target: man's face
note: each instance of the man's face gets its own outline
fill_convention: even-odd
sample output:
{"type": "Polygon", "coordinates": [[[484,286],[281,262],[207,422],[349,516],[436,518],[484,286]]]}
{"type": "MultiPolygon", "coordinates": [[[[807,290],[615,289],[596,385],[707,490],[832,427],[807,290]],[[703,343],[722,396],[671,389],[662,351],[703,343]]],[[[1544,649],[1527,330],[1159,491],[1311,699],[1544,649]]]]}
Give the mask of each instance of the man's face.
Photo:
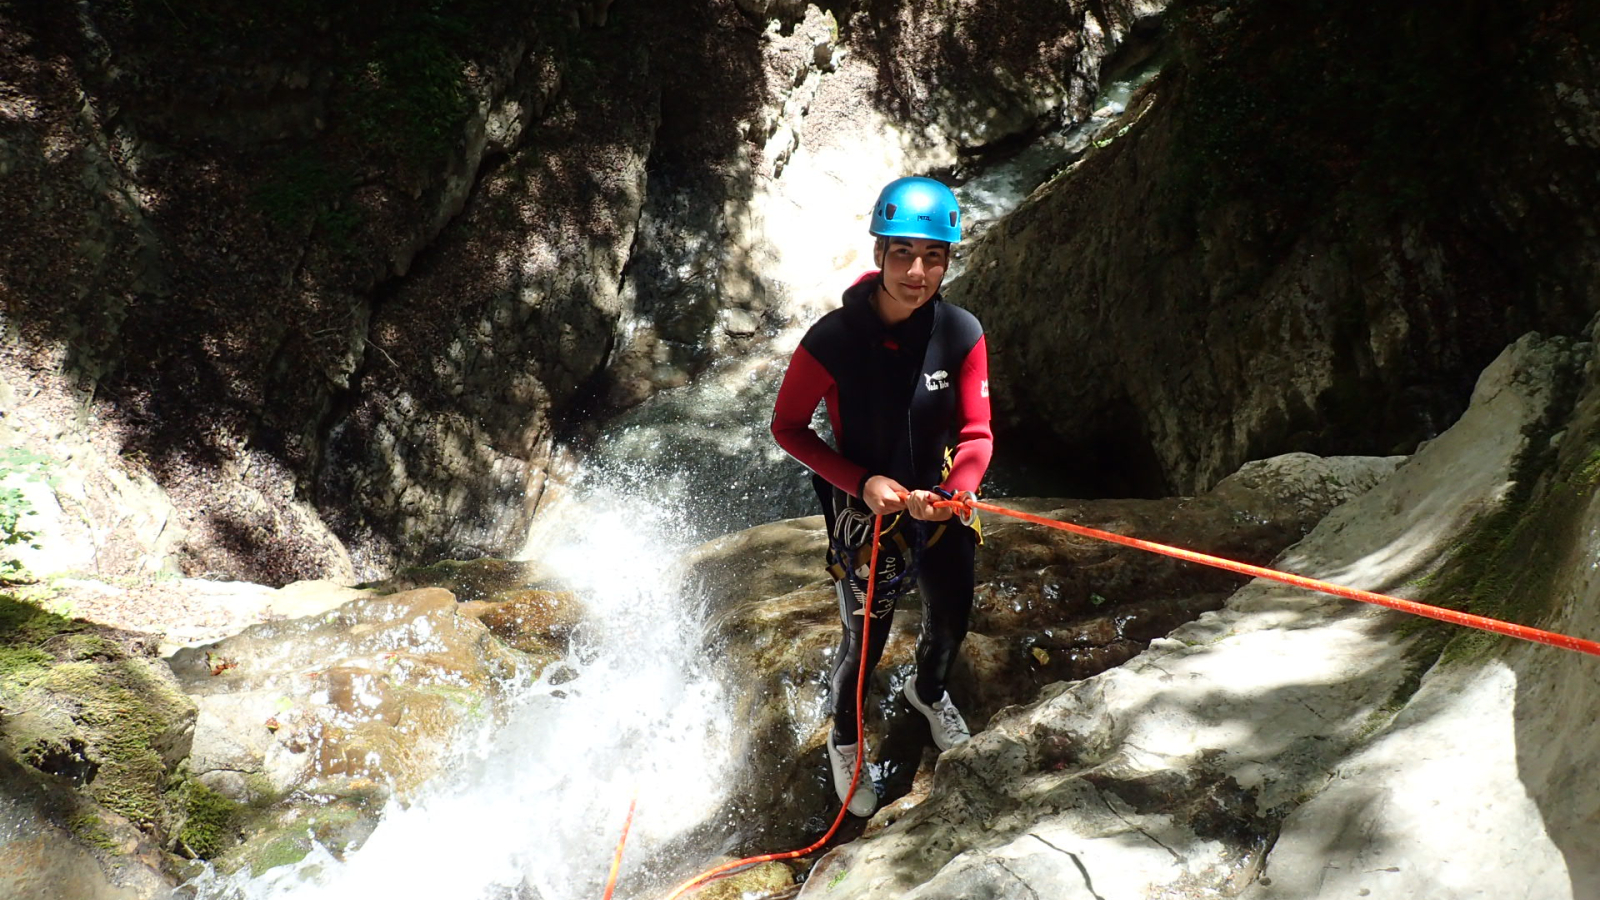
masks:
{"type": "Polygon", "coordinates": [[[891,323],[901,321],[929,300],[938,291],[948,265],[949,243],[919,238],[888,238],[882,253],[883,286],[889,298],[880,301],[880,314],[891,323]]]}

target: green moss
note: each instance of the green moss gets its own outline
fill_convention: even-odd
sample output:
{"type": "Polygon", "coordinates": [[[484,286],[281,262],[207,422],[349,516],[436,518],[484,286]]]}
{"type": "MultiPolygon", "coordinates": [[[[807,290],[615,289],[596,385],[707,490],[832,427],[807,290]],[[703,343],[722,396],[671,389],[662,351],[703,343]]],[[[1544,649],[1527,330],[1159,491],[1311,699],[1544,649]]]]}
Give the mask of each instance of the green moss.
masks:
{"type": "MultiPolygon", "coordinates": [[[[1563,448],[1581,448],[1581,454],[1552,449],[1548,427],[1528,429],[1528,449],[1516,465],[1513,490],[1495,511],[1475,518],[1462,541],[1420,597],[1424,602],[1536,628],[1551,612],[1558,600],[1556,588],[1567,558],[1582,539],[1581,522],[1596,490],[1596,477],[1600,470],[1600,454],[1587,449],[1589,436],[1569,432],[1563,441],[1563,448]]],[[[1450,661],[1481,657],[1502,645],[1505,639],[1487,631],[1457,628],[1443,656],[1450,661]]]]}
{"type": "Polygon", "coordinates": [[[86,790],[96,801],[149,832],[162,834],[170,818],[165,793],[168,771],[157,744],[183,714],[189,701],[171,687],[155,678],[144,661],[125,659],[116,662],[80,661],[57,663],[35,682],[35,686],[71,699],[79,707],[75,717],[88,737],[99,769],[86,790]]]}
{"type": "Polygon", "coordinates": [[[0,694],[23,687],[42,676],[54,659],[50,654],[35,647],[10,647],[0,646],[0,694]]]}
{"type": "Polygon", "coordinates": [[[278,835],[254,854],[248,863],[252,877],[258,877],[272,868],[299,863],[311,850],[313,845],[307,834],[303,833],[278,835]]]}
{"type": "Polygon", "coordinates": [[[303,814],[286,816],[293,822],[270,827],[250,838],[240,851],[222,862],[221,868],[248,867],[253,876],[258,876],[272,868],[295,864],[304,858],[317,843],[337,854],[349,846],[362,840],[375,824],[383,802],[380,798],[358,791],[342,795],[335,790],[333,798],[311,808],[303,801],[290,805],[303,814]]]}
{"type": "Polygon", "coordinates": [[[199,782],[189,781],[182,787],[182,805],[184,821],[178,835],[179,846],[197,858],[211,860],[234,845],[237,839],[236,825],[242,805],[199,782]]]}
{"type": "Polygon", "coordinates": [[[0,594],[0,646],[37,645],[56,635],[78,631],[84,628],[84,624],[50,612],[33,603],[28,602],[12,594],[0,594]]]}
{"type": "Polygon", "coordinates": [[[67,823],[68,829],[84,843],[108,853],[118,852],[120,848],[107,832],[100,817],[92,813],[84,813],[71,817],[67,823]]]}
{"type": "Polygon", "coordinates": [[[84,623],[70,620],[10,594],[0,594],[0,694],[23,687],[41,677],[57,657],[42,646],[45,642],[62,635],[70,635],[84,628],[84,623]]]}

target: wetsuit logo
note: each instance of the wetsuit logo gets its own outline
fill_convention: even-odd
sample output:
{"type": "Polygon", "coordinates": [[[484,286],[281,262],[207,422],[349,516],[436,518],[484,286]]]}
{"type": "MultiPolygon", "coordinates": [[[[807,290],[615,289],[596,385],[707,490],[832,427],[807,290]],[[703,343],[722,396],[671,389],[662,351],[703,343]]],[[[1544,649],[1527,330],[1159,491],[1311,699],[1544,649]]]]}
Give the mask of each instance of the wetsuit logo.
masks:
{"type": "Polygon", "coordinates": [[[980,387],[980,396],[983,398],[987,398],[990,396],[989,383],[988,379],[982,379],[980,387]]]}
{"type": "Polygon", "coordinates": [[[937,391],[949,388],[948,371],[941,369],[931,373],[924,373],[925,384],[928,391],[937,391]]]}

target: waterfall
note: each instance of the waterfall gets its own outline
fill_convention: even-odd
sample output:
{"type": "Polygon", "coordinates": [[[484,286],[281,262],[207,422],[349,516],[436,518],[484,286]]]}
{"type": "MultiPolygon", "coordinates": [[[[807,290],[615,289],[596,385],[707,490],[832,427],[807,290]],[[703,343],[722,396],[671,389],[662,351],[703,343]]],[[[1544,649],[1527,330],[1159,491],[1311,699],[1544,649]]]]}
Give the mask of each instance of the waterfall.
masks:
{"type": "MultiPolygon", "coordinates": [[[[521,556],[539,562],[546,577],[579,594],[587,615],[566,660],[549,666],[537,679],[513,688],[502,728],[489,723],[462,739],[451,767],[404,806],[393,802],[369,840],[348,856],[320,847],[299,863],[269,870],[260,877],[204,875],[181,890],[196,900],[593,900],[600,896],[629,803],[638,797],[619,896],[652,896],[716,858],[733,823],[711,821],[729,798],[719,786],[732,782],[730,697],[702,652],[703,598],[680,595],[673,569],[689,546],[731,530],[815,511],[808,475],[773,444],[765,428],[787,358],[811,320],[836,302],[837,294],[816,299],[757,353],[720,360],[685,387],[662,392],[611,424],[543,500],[521,556]]],[[[1075,159],[1113,124],[1131,92],[1155,72],[1153,64],[1106,88],[1090,121],[1071,123],[1009,159],[975,173],[957,191],[978,232],[1016,207],[1038,185],[1075,159]]],[[[867,236],[836,235],[837,240],[868,244],[867,236]]],[[[839,289],[856,273],[837,272],[839,289]]],[[[824,433],[827,423],[820,411],[813,424],[824,433]]]]}
{"type": "Polygon", "coordinates": [[[580,595],[588,614],[565,660],[548,666],[537,679],[514,687],[503,727],[488,725],[463,737],[452,765],[403,807],[392,802],[366,844],[343,860],[321,847],[298,864],[271,869],[258,878],[207,875],[187,887],[197,900],[303,900],[366,898],[401,900],[589,900],[600,896],[629,803],[636,795],[639,807],[629,839],[626,869],[631,879],[660,884],[694,869],[701,859],[680,858],[686,837],[720,809],[731,760],[726,691],[701,657],[701,603],[677,593],[672,572],[685,547],[682,511],[641,497],[629,487],[639,473],[620,471],[583,479],[571,497],[542,522],[540,557],[544,570],[580,595]]]}

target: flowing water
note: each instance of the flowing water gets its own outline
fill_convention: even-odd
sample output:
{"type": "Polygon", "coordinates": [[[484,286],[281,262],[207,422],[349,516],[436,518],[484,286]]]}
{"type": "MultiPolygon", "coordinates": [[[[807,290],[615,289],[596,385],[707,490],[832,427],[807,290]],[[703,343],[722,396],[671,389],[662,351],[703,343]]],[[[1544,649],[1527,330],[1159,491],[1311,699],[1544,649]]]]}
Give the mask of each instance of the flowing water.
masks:
{"type": "MultiPolygon", "coordinates": [[[[260,878],[205,876],[186,888],[198,900],[589,900],[600,897],[629,803],[638,800],[618,898],[655,896],[721,854],[734,823],[710,822],[727,799],[718,786],[732,781],[730,697],[702,654],[702,598],[679,595],[670,572],[689,546],[726,531],[814,511],[808,475],[776,447],[765,429],[785,361],[806,325],[837,300],[818,297],[816,308],[791,311],[793,321],[758,354],[722,360],[685,388],[663,392],[611,425],[540,506],[523,555],[540,563],[545,576],[580,594],[588,615],[568,659],[513,690],[504,725],[463,736],[450,770],[405,807],[393,803],[365,845],[344,859],[320,847],[299,864],[271,869],[260,878]]],[[[968,180],[957,192],[977,220],[996,221],[1114,124],[1130,91],[1154,74],[1153,66],[1107,88],[1096,117],[1040,139],[1039,144],[968,180]]]]}
{"type": "Polygon", "coordinates": [[[660,886],[692,872],[701,860],[681,858],[683,837],[706,824],[725,798],[718,788],[731,764],[726,690],[699,657],[701,612],[697,598],[676,595],[667,576],[683,548],[681,512],[638,500],[627,487],[636,472],[587,478],[570,502],[545,522],[541,559],[546,571],[580,594],[589,614],[566,661],[549,666],[536,682],[516,686],[505,725],[464,736],[449,774],[428,785],[405,809],[393,803],[368,841],[344,862],[321,847],[297,865],[279,867],[258,878],[209,876],[192,885],[198,900],[311,900],[315,898],[405,900],[593,900],[600,897],[625,815],[635,797],[639,806],[627,847],[627,884],[660,886]]]}

